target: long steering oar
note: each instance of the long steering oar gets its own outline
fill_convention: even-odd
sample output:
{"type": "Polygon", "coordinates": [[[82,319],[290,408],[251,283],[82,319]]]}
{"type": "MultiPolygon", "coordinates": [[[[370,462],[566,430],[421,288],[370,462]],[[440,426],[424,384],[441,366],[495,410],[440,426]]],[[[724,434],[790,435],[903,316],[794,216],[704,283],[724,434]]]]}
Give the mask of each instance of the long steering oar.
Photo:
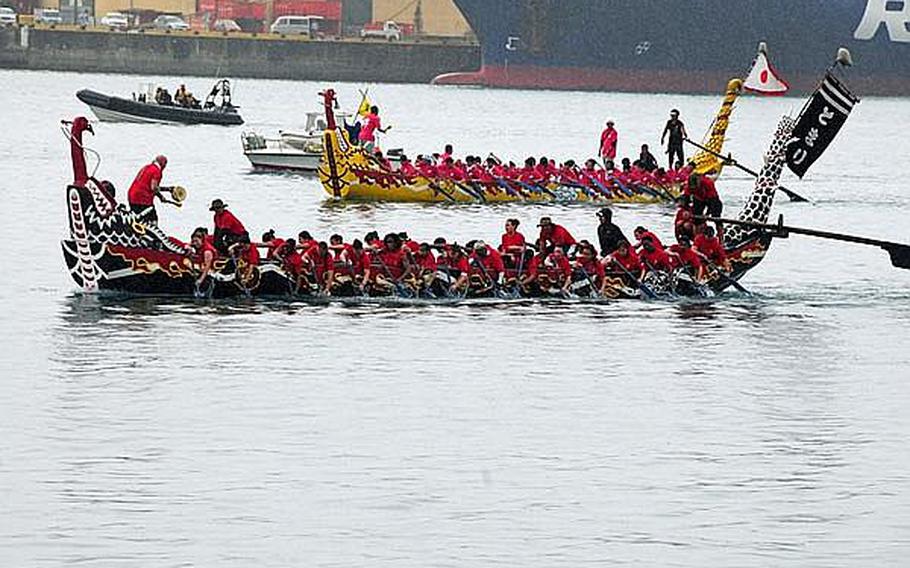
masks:
{"type": "MultiPolygon", "coordinates": [[[[730,155],[724,156],[688,138],[683,138],[686,142],[720,159],[726,164],[731,165],[757,178],[759,173],[741,164],[730,155]]],[[[779,184],[778,188],[786,194],[791,201],[796,202],[811,202],[808,199],[779,184]]]]}
{"type": "Polygon", "coordinates": [[[731,219],[696,216],[696,219],[703,219],[709,221],[717,221],[767,231],[777,238],[787,238],[790,233],[873,246],[883,249],[888,252],[893,266],[898,268],[910,270],[910,245],[899,243],[857,236],[818,230],[786,226],[783,225],[783,218],[781,214],[777,224],[768,224],[731,219]]]}

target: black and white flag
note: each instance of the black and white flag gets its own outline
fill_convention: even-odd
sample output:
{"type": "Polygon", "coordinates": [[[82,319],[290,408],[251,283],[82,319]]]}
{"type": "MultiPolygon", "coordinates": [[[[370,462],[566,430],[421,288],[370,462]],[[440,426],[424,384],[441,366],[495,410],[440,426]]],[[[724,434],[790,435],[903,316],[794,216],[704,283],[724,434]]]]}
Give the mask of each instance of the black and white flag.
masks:
{"type": "Polygon", "coordinates": [[[786,156],[787,166],[801,179],[813,163],[819,159],[834,139],[859,99],[829,71],[822,82],[797,120],[793,133],[793,139],[787,147],[786,156]]]}

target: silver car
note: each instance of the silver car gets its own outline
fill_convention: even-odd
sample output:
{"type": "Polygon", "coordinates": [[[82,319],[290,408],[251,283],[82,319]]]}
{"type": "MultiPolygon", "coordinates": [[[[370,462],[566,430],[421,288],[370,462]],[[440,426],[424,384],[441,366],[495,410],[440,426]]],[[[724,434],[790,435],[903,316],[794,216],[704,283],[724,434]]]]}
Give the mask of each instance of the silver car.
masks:
{"type": "Polygon", "coordinates": [[[152,22],[155,29],[166,31],[186,31],[190,29],[189,25],[184,20],[177,16],[171,15],[160,15],[152,22]]]}

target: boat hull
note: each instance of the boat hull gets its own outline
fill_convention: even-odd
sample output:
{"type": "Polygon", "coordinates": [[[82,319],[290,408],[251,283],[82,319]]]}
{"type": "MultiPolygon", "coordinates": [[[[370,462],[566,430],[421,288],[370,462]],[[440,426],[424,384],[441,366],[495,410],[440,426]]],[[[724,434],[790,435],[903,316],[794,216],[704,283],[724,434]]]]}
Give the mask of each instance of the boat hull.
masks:
{"type": "Polygon", "coordinates": [[[322,154],[300,152],[260,150],[262,151],[248,151],[244,152],[253,167],[259,170],[300,172],[311,173],[317,172],[322,154]]]}
{"type": "MultiPolygon", "coordinates": [[[[69,221],[69,235],[62,243],[62,251],[67,269],[75,283],[86,292],[107,291],[125,294],[193,298],[276,297],[324,302],[279,265],[267,262],[254,266],[230,259],[216,259],[209,277],[201,287],[196,285],[201,269],[186,245],[167,236],[156,225],[147,223],[124,205],[118,203],[96,182],[89,180],[85,186],[70,185],[67,189],[67,205],[69,221]]],[[[761,261],[771,242],[771,235],[758,233],[728,252],[733,278],[739,278],[761,261]]],[[[611,289],[610,298],[639,298],[642,292],[628,283],[620,281],[611,289]]],[[[711,291],[720,292],[730,284],[719,277],[707,283],[711,291]]],[[[664,297],[674,297],[675,288],[660,291],[664,297]]],[[[349,296],[356,295],[351,288],[349,296]]]]}
{"type": "Polygon", "coordinates": [[[487,203],[542,202],[572,203],[576,202],[607,203],[657,203],[670,201],[680,194],[681,187],[677,185],[657,189],[642,185],[633,188],[622,186],[593,188],[555,183],[533,185],[514,180],[501,180],[487,183],[473,182],[457,182],[446,179],[430,179],[423,177],[407,179],[396,172],[385,170],[376,165],[359,146],[353,145],[341,129],[325,130],[323,141],[323,156],[318,172],[325,192],[332,200],[443,203],[487,203]]]}
{"type": "Polygon", "coordinates": [[[910,90],[910,3],[890,0],[657,0],[581,0],[566,2],[559,0],[454,0],[481,42],[482,66],[477,73],[440,75],[436,83],[521,88],[578,89],[656,92],[711,92],[722,86],[731,73],[744,73],[745,62],[751,61],[759,41],[768,43],[777,68],[797,92],[814,90],[818,76],[833,60],[839,46],[849,48],[857,65],[850,72],[850,83],[867,95],[906,95],[910,90]]]}
{"type": "Polygon", "coordinates": [[[243,119],[236,111],[236,106],[225,109],[217,108],[210,110],[192,109],[172,106],[144,103],[83,89],[77,92],[76,97],[88,106],[100,121],[112,122],[182,124],[191,125],[200,124],[223,125],[227,126],[243,124],[243,119]]]}

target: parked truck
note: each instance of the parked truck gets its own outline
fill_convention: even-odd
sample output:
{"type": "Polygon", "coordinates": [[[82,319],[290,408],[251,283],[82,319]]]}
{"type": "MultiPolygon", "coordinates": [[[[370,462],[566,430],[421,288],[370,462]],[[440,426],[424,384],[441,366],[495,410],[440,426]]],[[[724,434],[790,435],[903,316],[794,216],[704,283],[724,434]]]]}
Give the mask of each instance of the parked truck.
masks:
{"type": "Polygon", "coordinates": [[[364,39],[371,38],[380,38],[389,41],[399,41],[404,37],[411,35],[413,31],[413,26],[408,24],[402,25],[392,21],[374,22],[366,24],[360,31],[360,37],[364,39]]]}

